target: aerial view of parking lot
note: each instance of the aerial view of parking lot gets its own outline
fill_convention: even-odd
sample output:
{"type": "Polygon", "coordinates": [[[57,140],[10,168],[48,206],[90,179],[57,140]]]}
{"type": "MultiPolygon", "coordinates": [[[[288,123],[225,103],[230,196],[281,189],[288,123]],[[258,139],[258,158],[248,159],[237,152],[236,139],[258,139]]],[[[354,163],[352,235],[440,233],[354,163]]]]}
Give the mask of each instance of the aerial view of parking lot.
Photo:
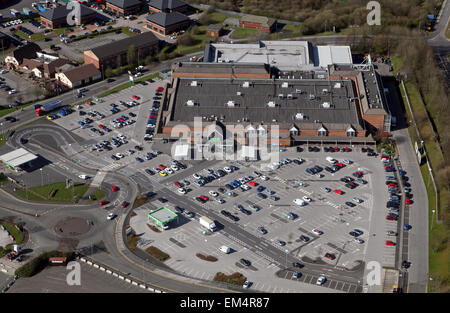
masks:
{"type": "MultiPolygon", "coordinates": [[[[0,290],[4,293],[161,293],[174,295],[174,308],[200,308],[209,294],[243,294],[261,304],[254,294],[303,293],[448,293],[448,158],[448,108],[441,105],[448,103],[448,59],[450,44],[445,38],[450,10],[448,2],[436,1],[402,17],[421,19],[421,25],[402,29],[392,16],[403,15],[389,6],[382,7],[387,36],[366,25],[348,25],[343,21],[357,19],[344,12],[339,22],[324,14],[325,4],[312,6],[300,0],[287,5],[304,12],[301,19],[285,8],[285,0],[281,0],[279,11],[270,0],[261,0],[256,10],[253,2],[179,1],[162,0],[40,1],[19,0],[0,6],[0,38],[3,53],[0,74],[0,157],[0,290]],[[406,38],[415,38],[411,47],[406,38]]],[[[342,12],[367,9],[349,1],[342,12]]]]}

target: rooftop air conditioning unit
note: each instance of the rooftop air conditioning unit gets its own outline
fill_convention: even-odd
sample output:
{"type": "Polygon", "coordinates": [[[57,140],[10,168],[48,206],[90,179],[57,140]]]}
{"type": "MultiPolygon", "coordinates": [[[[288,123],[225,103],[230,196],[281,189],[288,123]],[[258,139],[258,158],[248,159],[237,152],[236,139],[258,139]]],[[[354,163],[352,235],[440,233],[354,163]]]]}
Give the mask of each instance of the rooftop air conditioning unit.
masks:
{"type": "Polygon", "coordinates": [[[251,83],[249,82],[244,82],[242,86],[242,87],[246,88],[250,87],[251,83]]]}
{"type": "Polygon", "coordinates": [[[303,120],[304,118],[304,117],[303,113],[297,113],[295,117],[296,120],[303,120]]]}
{"type": "Polygon", "coordinates": [[[342,87],[341,83],[337,82],[336,84],[335,82],[334,88],[341,88],[342,87]]]}
{"type": "Polygon", "coordinates": [[[271,101],[267,103],[268,108],[269,107],[273,107],[272,108],[277,106],[275,102],[271,101]]]}
{"type": "Polygon", "coordinates": [[[293,95],[292,94],[288,94],[287,97],[289,99],[293,99],[293,95]]]}
{"type": "Polygon", "coordinates": [[[320,74],[316,76],[320,79],[324,79],[326,77],[322,74],[320,74]]]}
{"type": "Polygon", "coordinates": [[[198,86],[198,82],[196,81],[192,81],[190,85],[193,86],[198,86]]]}
{"type": "Polygon", "coordinates": [[[238,95],[236,96],[241,96],[243,94],[239,91],[238,90],[236,94],[238,95]]]}
{"type": "Polygon", "coordinates": [[[310,94],[309,96],[309,100],[314,100],[315,99],[315,95],[314,94],[310,94]]]}
{"type": "Polygon", "coordinates": [[[284,97],[284,94],[280,94],[277,96],[281,99],[285,98],[284,97]]]}
{"type": "Polygon", "coordinates": [[[330,108],[331,107],[329,102],[324,102],[322,105],[323,108],[330,108]]]}
{"type": "Polygon", "coordinates": [[[302,94],[303,92],[304,91],[300,89],[296,89],[296,93],[302,94]]]}
{"type": "Polygon", "coordinates": [[[325,94],[329,93],[328,92],[328,89],[322,89],[322,93],[325,94]]]}
{"type": "Polygon", "coordinates": [[[231,100],[227,102],[227,106],[230,107],[235,107],[235,102],[231,100]]]}
{"type": "Polygon", "coordinates": [[[196,103],[192,100],[188,100],[186,103],[187,106],[194,106],[195,104],[196,103]]]}
{"type": "Polygon", "coordinates": [[[288,88],[289,87],[289,83],[287,82],[283,82],[281,86],[283,88],[288,88]]]}
{"type": "Polygon", "coordinates": [[[274,123],[278,121],[275,119],[273,119],[272,122],[274,122],[274,123]]]}

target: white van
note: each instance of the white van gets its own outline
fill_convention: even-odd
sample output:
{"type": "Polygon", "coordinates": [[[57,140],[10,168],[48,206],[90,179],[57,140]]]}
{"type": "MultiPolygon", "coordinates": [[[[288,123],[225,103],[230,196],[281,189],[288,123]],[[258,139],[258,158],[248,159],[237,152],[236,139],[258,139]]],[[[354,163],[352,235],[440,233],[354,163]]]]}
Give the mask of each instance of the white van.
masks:
{"type": "Polygon", "coordinates": [[[89,178],[89,176],[84,174],[79,175],[79,179],[80,178],[85,180],[89,178]]]}
{"type": "Polygon", "coordinates": [[[226,246],[221,246],[219,249],[220,251],[226,254],[229,254],[231,252],[231,248],[230,248],[226,246]]]}
{"type": "Polygon", "coordinates": [[[301,206],[303,206],[307,203],[303,200],[301,199],[297,199],[293,200],[294,203],[301,206]]]}

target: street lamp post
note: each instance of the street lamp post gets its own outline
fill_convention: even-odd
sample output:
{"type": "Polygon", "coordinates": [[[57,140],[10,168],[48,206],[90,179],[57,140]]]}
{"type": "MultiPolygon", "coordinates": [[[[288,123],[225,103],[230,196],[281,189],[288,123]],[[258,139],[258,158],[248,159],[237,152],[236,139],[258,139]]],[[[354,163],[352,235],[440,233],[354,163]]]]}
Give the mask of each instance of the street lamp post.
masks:
{"type": "Polygon", "coordinates": [[[43,175],[42,168],[40,168],[41,178],[41,186],[43,186],[43,175]]]}

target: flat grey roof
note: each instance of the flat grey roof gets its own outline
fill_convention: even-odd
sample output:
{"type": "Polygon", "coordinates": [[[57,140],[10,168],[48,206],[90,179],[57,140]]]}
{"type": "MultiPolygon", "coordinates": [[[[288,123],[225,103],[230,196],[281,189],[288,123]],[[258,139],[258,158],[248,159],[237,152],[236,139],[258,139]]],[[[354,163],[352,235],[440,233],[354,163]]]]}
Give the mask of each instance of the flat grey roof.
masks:
{"type": "Polygon", "coordinates": [[[173,96],[174,106],[171,118],[172,122],[194,122],[194,117],[211,118],[217,117],[223,124],[241,122],[258,123],[262,122],[269,123],[275,122],[280,123],[310,123],[351,124],[356,126],[361,124],[355,104],[352,84],[350,80],[289,80],[263,79],[259,80],[233,79],[195,79],[179,78],[176,82],[173,96]],[[251,85],[247,88],[242,86],[247,80],[251,85]],[[229,101],[234,101],[234,107],[227,106],[229,101]],[[268,102],[273,102],[277,105],[271,108],[268,102]],[[196,81],[197,86],[191,86],[192,81],[196,81]],[[188,105],[189,100],[193,102],[193,106],[188,105]],[[315,99],[310,99],[310,95],[315,95],[315,99]],[[304,115],[301,121],[298,114],[304,115]],[[287,88],[283,88],[283,84],[288,84],[287,88]],[[284,94],[284,98],[279,98],[280,94],[284,94]],[[330,107],[326,108],[328,102],[330,107]]]}
{"type": "Polygon", "coordinates": [[[169,222],[171,220],[177,217],[177,215],[178,214],[169,212],[169,209],[163,207],[149,213],[151,216],[163,223],[169,222]]]}
{"type": "Polygon", "coordinates": [[[204,62],[229,62],[252,63],[265,63],[283,70],[302,70],[314,67],[314,57],[311,44],[306,41],[260,41],[255,44],[210,44],[205,47],[204,62]]]}
{"type": "Polygon", "coordinates": [[[22,165],[30,161],[34,160],[38,158],[36,155],[31,153],[23,148],[20,148],[0,156],[0,161],[4,162],[10,166],[15,167],[22,165]]]}

